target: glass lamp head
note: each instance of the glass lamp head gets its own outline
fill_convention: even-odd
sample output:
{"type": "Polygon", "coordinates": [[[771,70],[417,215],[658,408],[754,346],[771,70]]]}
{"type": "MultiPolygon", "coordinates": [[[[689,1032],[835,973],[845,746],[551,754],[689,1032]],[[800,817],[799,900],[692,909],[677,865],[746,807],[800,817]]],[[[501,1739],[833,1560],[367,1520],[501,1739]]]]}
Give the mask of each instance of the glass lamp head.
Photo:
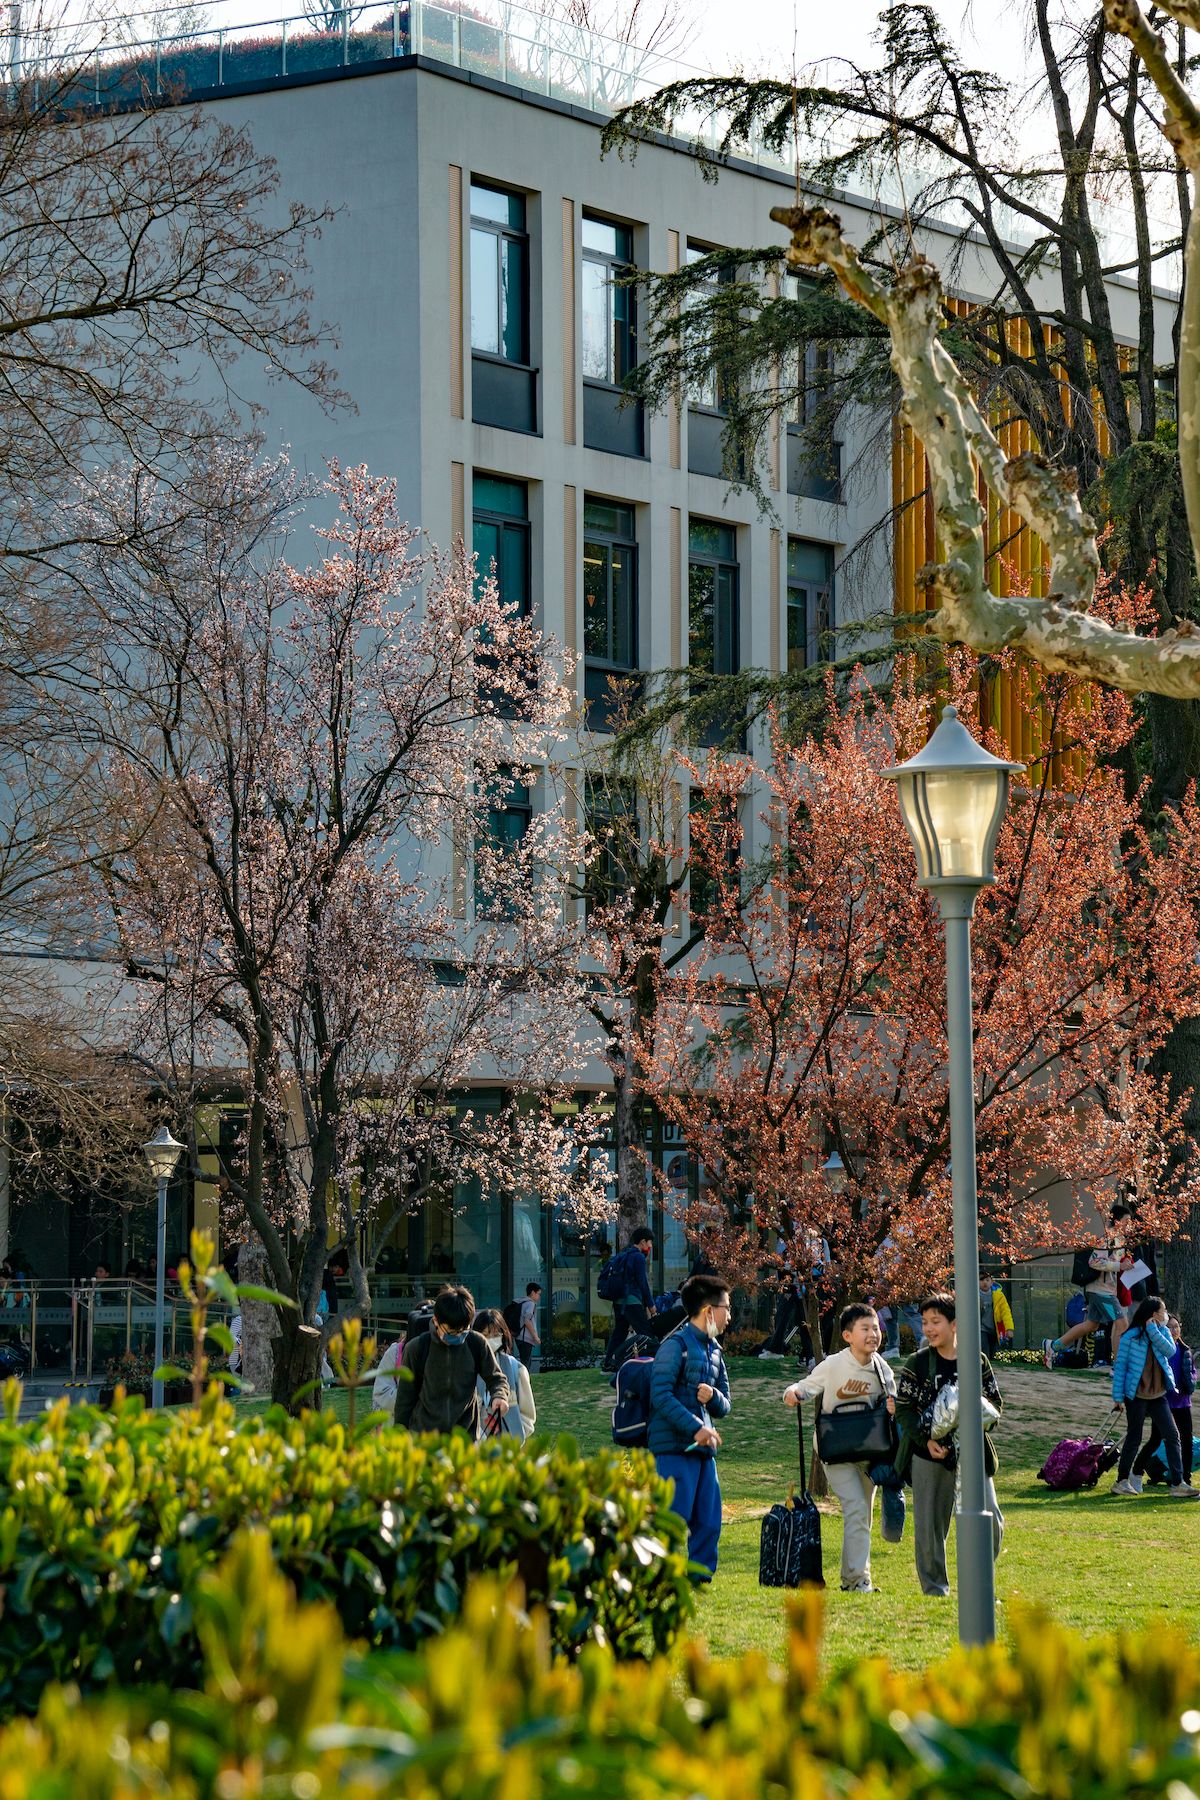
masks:
{"type": "Polygon", "coordinates": [[[1026,765],[1002,761],[985,750],[958,718],[957,709],[949,704],[925,747],[905,763],[884,772],[885,778],[895,781],[902,815],[916,854],[919,887],[966,886],[980,887],[994,882],[994,848],[1006,808],[1011,775],[1021,771],[1026,765]]]}
{"type": "Polygon", "coordinates": [[[185,1147],[174,1139],[168,1127],[162,1125],[151,1139],[140,1147],[155,1178],[170,1178],[185,1147]]]}
{"type": "Polygon", "coordinates": [[[821,1172],[829,1186],[836,1193],[841,1192],[847,1182],[847,1172],[844,1161],[835,1147],[821,1167],[821,1172]]]}

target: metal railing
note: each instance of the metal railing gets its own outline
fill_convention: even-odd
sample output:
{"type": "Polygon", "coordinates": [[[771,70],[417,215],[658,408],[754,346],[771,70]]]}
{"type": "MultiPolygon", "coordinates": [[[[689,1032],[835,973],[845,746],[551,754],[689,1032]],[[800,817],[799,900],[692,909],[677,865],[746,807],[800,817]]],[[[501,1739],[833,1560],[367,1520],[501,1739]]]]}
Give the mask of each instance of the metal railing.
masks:
{"type": "MultiPolygon", "coordinates": [[[[379,10],[362,6],[329,7],[181,33],[162,27],[177,21],[178,13],[149,11],[124,15],[129,38],[114,38],[112,20],[0,33],[8,80],[55,92],[65,83],[62,104],[135,105],[141,97],[193,95],[241,84],[253,85],[416,55],[606,116],[672,83],[711,72],[507,0],[486,0],[468,13],[432,0],[394,0],[379,10]],[[313,18],[318,10],[335,23],[323,28],[313,18]]],[[[887,152],[859,171],[865,199],[906,211],[917,190],[949,172],[936,159],[907,149],[902,163],[887,152]]],[[[1120,264],[1136,253],[1131,222],[1099,194],[1091,199],[1093,215],[1108,213],[1102,232],[1106,259],[1120,264]]],[[[671,123],[674,137],[701,140],[715,153],[725,130],[724,114],[679,112],[671,123]]],[[[790,173],[795,165],[791,147],[779,152],[754,139],[738,153],[753,164],[790,173]]],[[[1038,234],[1019,214],[1000,206],[994,211],[1001,233],[1017,244],[1032,242],[1038,234]]],[[[803,159],[848,149],[850,142],[831,130],[803,135],[803,159]]],[[[1151,220],[1156,244],[1178,235],[1178,226],[1160,219],[1151,220]]],[[[1159,263],[1159,280],[1175,279],[1169,259],[1159,263]]],[[[1055,185],[1048,181],[1041,201],[1054,208],[1055,185]]],[[[217,0],[216,10],[241,0],[217,0]]],[[[968,221],[954,217],[954,229],[968,221]]]]}

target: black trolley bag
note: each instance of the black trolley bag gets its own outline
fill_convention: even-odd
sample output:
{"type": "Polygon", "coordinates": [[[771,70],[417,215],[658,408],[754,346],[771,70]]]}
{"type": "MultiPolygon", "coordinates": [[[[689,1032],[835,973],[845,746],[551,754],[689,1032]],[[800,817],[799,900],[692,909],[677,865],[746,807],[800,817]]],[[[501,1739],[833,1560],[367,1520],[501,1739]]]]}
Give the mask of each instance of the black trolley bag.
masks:
{"type": "Polygon", "coordinates": [[[761,1586],[794,1588],[803,1585],[824,1586],[822,1562],[820,1514],[807,1488],[806,1463],[802,1409],[797,1406],[800,1473],[799,1495],[793,1487],[786,1502],[774,1504],[763,1519],[761,1528],[759,1581],[761,1586]]]}

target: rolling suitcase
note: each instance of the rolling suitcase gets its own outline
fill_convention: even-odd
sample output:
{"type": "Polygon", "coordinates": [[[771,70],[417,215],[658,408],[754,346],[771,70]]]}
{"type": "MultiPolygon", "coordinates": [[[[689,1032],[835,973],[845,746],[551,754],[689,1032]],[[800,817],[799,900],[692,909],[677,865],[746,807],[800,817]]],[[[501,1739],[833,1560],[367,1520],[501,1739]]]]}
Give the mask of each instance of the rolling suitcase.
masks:
{"type": "Polygon", "coordinates": [[[1063,1439],[1052,1449],[1037,1476],[1053,1491],[1078,1491],[1094,1487],[1102,1475],[1117,1464],[1119,1452],[1113,1440],[1115,1427],[1120,1418],[1119,1409],[1113,1407],[1098,1433],[1086,1439],[1063,1439]]]}
{"type": "Polygon", "coordinates": [[[802,1408],[797,1407],[800,1473],[799,1496],[793,1488],[786,1502],[774,1504],[761,1522],[759,1585],[773,1587],[824,1586],[822,1563],[820,1514],[807,1489],[806,1462],[802,1408]]]}

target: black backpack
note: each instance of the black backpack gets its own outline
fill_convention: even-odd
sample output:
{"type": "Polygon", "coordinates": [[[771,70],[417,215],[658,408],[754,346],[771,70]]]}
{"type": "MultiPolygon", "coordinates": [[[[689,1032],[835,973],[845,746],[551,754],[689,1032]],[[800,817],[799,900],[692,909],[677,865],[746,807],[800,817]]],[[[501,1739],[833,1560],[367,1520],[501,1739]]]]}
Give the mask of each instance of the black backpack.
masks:
{"type": "Polygon", "coordinates": [[[807,1488],[802,1408],[797,1407],[800,1469],[800,1493],[793,1491],[786,1502],[774,1504],[761,1521],[759,1585],[774,1587],[824,1586],[822,1559],[820,1514],[807,1488]]]}
{"type": "Polygon", "coordinates": [[[599,1271],[597,1279],[597,1295],[601,1300],[612,1302],[624,1296],[625,1290],[623,1275],[619,1266],[622,1262],[626,1252],[621,1252],[608,1259],[599,1271]]]}
{"type": "Polygon", "coordinates": [[[513,1299],[504,1306],[502,1315],[515,1341],[519,1334],[521,1323],[522,1301],[513,1299]]]}
{"type": "Polygon", "coordinates": [[[1103,1272],[1092,1267],[1090,1258],[1098,1247],[1094,1244],[1078,1249],[1074,1252],[1071,1273],[1071,1282],[1075,1287],[1085,1288],[1102,1277],[1103,1272]]]}

